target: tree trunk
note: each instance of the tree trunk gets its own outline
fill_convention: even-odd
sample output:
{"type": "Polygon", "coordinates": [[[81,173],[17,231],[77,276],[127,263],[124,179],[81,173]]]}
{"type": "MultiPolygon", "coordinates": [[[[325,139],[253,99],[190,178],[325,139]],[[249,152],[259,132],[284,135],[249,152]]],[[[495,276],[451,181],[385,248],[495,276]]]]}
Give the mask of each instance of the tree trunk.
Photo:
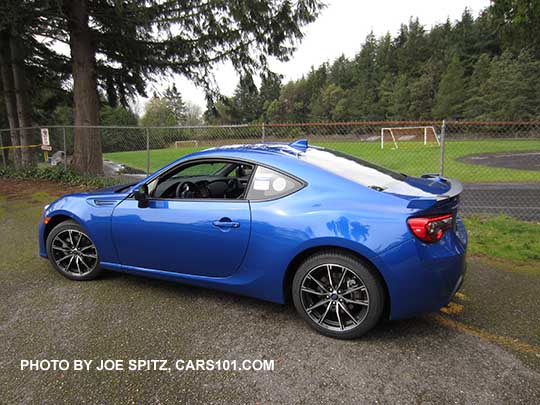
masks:
{"type": "MultiPolygon", "coordinates": [[[[13,78],[10,63],[11,58],[9,48],[9,41],[6,33],[2,32],[0,35],[0,74],[3,88],[4,100],[6,107],[6,112],[10,129],[11,145],[16,147],[20,145],[19,134],[17,129],[19,126],[17,114],[16,103],[13,86],[13,78]]],[[[10,151],[15,168],[21,168],[21,151],[19,148],[15,148],[10,151]]]]}
{"type": "MultiPolygon", "coordinates": [[[[99,126],[99,102],[97,90],[95,47],[91,30],[88,24],[88,7],[87,0],[64,0],[64,9],[68,19],[68,28],[70,36],[70,45],[73,70],[75,126],[99,126]]],[[[97,128],[75,128],[73,167],[80,172],[99,175],[103,173],[103,166],[100,133],[97,128]]]]}
{"type": "MultiPolygon", "coordinates": [[[[32,126],[31,107],[24,63],[24,58],[20,41],[12,36],[10,39],[11,61],[13,76],[13,83],[17,108],[18,121],[20,128],[27,128],[32,126]]],[[[35,150],[26,146],[34,144],[33,139],[33,129],[20,129],[20,135],[21,155],[22,167],[32,166],[36,162],[35,155],[35,150]]]]}

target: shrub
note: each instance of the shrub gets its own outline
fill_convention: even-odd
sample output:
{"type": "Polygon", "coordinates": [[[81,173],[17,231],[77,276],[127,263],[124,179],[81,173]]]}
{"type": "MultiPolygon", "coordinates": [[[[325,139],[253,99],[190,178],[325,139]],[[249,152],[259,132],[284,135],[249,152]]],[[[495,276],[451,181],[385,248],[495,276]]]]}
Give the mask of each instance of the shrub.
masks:
{"type": "Polygon", "coordinates": [[[111,186],[118,183],[114,179],[83,175],[77,173],[71,170],[67,170],[58,166],[56,167],[34,167],[22,169],[18,169],[10,168],[0,169],[0,177],[16,179],[29,179],[55,181],[70,185],[84,186],[90,188],[97,188],[111,186]]]}

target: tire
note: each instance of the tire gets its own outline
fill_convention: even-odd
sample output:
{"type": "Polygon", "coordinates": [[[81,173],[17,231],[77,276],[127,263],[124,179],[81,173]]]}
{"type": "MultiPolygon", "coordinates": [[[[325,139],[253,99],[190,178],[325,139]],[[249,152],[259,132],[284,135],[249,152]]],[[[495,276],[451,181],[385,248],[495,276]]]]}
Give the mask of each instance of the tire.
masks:
{"type": "Polygon", "coordinates": [[[96,248],[93,242],[82,227],[74,221],[69,220],[56,225],[47,237],[46,245],[48,258],[55,270],[68,279],[80,281],[95,279],[103,271],[99,265],[99,256],[96,248]]]}
{"type": "Polygon", "coordinates": [[[323,335],[341,339],[352,339],[362,336],[376,325],[382,316],[385,303],[385,293],[379,275],[370,267],[355,257],[336,250],[329,250],[312,256],[302,263],[295,274],[292,285],[292,295],[295,307],[298,312],[307,322],[310,326],[323,335]]]}

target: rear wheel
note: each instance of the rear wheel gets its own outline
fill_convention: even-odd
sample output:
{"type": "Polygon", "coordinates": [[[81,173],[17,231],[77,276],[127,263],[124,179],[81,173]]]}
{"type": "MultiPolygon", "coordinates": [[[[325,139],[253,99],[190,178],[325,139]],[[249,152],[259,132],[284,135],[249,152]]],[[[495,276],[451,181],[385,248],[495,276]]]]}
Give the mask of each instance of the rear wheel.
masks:
{"type": "Polygon", "coordinates": [[[102,270],[99,265],[99,259],[97,250],[93,242],[80,225],[73,221],[69,220],[58,224],[50,233],[47,239],[47,253],[50,261],[53,266],[59,273],[68,278],[74,280],[90,280],[95,278],[100,274],[102,270]]]}
{"type": "Polygon", "coordinates": [[[315,329],[322,334],[337,338],[348,339],[358,337],[372,329],[378,322],[383,312],[385,297],[384,291],[379,278],[372,269],[356,258],[338,251],[330,251],[314,255],[306,260],[299,268],[295,275],[293,282],[292,293],[295,307],[302,317],[315,329]]]}

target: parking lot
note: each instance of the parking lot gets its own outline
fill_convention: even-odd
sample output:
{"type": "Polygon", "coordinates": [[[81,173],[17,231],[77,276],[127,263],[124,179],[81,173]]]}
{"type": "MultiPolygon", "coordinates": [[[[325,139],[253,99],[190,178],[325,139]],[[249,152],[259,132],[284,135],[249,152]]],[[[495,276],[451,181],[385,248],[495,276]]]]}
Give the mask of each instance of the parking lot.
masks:
{"type": "Polygon", "coordinates": [[[1,179],[0,184],[0,283],[1,293],[0,334],[0,392],[3,403],[36,403],[46,398],[51,403],[80,403],[80,397],[91,403],[110,403],[121,397],[124,402],[164,403],[174,400],[188,403],[197,400],[212,403],[354,402],[400,402],[539,403],[540,394],[540,268],[532,266],[517,269],[479,257],[470,258],[464,288],[451,305],[439,313],[404,321],[384,322],[365,338],[351,341],[334,340],[314,333],[296,314],[294,308],[183,285],[111,273],[93,282],[72,282],[57,274],[46,261],[37,256],[36,228],[43,206],[58,195],[69,191],[51,183],[35,183],[1,179]],[[22,359],[154,359],[275,360],[275,371],[41,371],[19,370],[22,359]]]}

